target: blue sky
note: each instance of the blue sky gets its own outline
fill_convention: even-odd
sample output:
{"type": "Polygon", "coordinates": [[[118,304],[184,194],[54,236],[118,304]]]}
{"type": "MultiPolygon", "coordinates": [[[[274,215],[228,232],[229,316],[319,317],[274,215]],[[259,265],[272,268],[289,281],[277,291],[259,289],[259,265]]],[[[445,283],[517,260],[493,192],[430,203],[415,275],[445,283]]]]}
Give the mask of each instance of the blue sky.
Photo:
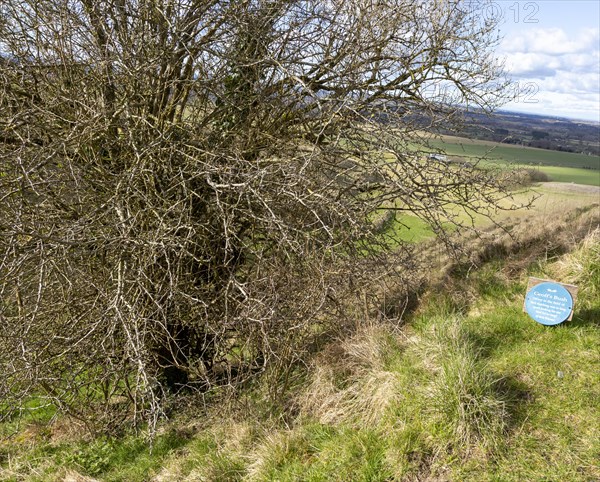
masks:
{"type": "Polygon", "coordinates": [[[510,1],[496,0],[493,7],[503,14],[499,33],[504,37],[497,52],[500,57],[505,59],[507,70],[516,83],[515,90],[519,95],[516,100],[506,105],[504,109],[529,113],[573,118],[600,122],[600,0],[564,0],[510,1]]]}

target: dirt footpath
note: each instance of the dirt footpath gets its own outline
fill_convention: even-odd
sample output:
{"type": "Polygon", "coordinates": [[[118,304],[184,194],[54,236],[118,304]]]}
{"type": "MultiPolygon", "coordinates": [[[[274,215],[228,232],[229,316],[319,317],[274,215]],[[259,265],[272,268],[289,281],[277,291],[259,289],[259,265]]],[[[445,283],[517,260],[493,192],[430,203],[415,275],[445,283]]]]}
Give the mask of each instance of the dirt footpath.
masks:
{"type": "Polygon", "coordinates": [[[581,184],[558,182],[546,182],[540,184],[539,187],[564,192],[574,193],[589,194],[595,194],[600,196],[600,186],[585,185],[581,184]]]}

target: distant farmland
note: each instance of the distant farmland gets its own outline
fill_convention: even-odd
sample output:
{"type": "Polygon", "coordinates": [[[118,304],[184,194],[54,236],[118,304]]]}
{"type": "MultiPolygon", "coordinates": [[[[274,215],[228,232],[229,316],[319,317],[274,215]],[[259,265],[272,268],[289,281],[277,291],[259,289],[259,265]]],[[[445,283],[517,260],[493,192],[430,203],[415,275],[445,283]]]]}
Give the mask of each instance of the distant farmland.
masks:
{"type": "Polygon", "coordinates": [[[474,140],[451,136],[443,136],[440,140],[430,140],[430,146],[443,151],[452,158],[474,159],[485,158],[485,162],[510,164],[514,166],[534,166],[547,174],[553,181],[568,182],[600,186],[600,156],[592,156],[581,154],[517,146],[478,140],[474,140]]]}

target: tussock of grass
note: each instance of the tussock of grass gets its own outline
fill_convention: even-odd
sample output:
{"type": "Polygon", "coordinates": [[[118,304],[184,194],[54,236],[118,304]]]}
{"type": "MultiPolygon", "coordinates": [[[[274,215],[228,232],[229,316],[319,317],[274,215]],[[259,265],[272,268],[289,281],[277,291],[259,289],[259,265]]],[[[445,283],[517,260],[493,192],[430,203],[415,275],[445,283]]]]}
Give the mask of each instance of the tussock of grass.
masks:
{"type": "Polygon", "coordinates": [[[578,249],[570,253],[559,260],[554,268],[555,274],[566,282],[577,285],[581,287],[580,295],[578,297],[578,305],[588,307],[600,298],[600,226],[590,233],[583,241],[578,249]]]}
{"type": "Polygon", "coordinates": [[[382,481],[392,480],[393,472],[386,461],[387,437],[374,429],[360,429],[343,426],[327,426],[316,423],[309,423],[287,432],[269,436],[264,444],[255,452],[256,460],[250,467],[247,480],[266,481],[382,481]]]}
{"type": "Polygon", "coordinates": [[[400,349],[398,341],[383,326],[372,326],[361,331],[351,338],[333,346],[318,360],[310,383],[300,401],[301,410],[304,416],[311,417],[324,424],[338,423],[342,422],[349,423],[353,421],[362,425],[373,426],[380,420],[388,407],[399,399],[400,395],[395,374],[389,368],[391,353],[397,353],[400,349]]]}
{"type": "Polygon", "coordinates": [[[305,433],[301,431],[293,432],[287,432],[283,431],[265,435],[260,445],[254,452],[254,460],[248,467],[248,475],[250,480],[258,480],[268,478],[278,472],[285,472],[288,477],[302,472],[302,465],[297,461],[312,452],[310,443],[305,433]]]}
{"type": "Polygon", "coordinates": [[[498,376],[491,372],[485,362],[481,360],[480,350],[469,338],[458,317],[437,322],[421,341],[423,355],[433,369],[435,375],[428,389],[430,399],[429,412],[438,422],[443,434],[447,437],[454,451],[467,457],[476,446],[487,450],[499,447],[508,425],[509,412],[507,408],[508,400],[502,392],[498,376]]]}

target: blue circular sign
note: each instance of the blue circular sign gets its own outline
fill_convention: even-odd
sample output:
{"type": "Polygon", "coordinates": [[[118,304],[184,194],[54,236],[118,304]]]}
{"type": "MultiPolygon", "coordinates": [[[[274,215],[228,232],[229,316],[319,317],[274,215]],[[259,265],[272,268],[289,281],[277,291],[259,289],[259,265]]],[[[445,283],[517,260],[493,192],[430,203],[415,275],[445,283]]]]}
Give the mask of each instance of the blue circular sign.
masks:
{"type": "Polygon", "coordinates": [[[525,310],[534,320],[544,325],[557,325],[569,318],[573,309],[573,302],[571,294],[560,284],[549,282],[544,282],[535,286],[527,293],[525,303],[525,310]]]}

